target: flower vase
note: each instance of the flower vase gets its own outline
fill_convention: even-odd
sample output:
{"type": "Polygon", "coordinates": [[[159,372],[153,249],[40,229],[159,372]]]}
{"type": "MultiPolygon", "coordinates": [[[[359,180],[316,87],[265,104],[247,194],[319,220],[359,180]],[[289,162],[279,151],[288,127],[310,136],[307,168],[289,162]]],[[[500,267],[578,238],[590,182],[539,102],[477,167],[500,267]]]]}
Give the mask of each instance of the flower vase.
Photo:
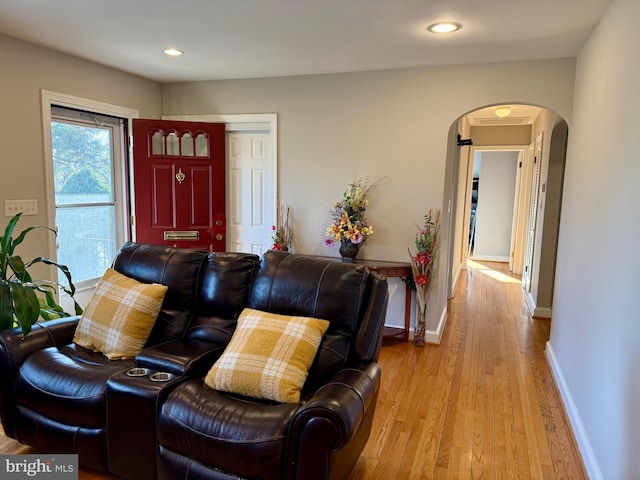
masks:
{"type": "Polygon", "coordinates": [[[414,344],[419,347],[424,347],[425,345],[426,315],[426,308],[422,309],[418,307],[416,310],[416,326],[414,332],[414,344]]]}
{"type": "Polygon", "coordinates": [[[359,251],[360,245],[352,243],[348,241],[341,241],[339,252],[342,258],[342,262],[355,262],[356,257],[359,251]]]}

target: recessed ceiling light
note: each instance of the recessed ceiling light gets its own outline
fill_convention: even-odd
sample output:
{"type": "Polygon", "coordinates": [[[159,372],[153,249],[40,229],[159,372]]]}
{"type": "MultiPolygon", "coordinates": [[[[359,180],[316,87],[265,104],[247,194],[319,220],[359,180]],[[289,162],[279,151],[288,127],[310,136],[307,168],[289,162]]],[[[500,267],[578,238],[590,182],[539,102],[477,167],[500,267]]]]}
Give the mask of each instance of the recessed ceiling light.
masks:
{"type": "Polygon", "coordinates": [[[183,51],[173,48],[168,48],[164,50],[163,49],[163,53],[170,56],[181,56],[185,53],[183,51]]]}
{"type": "Polygon", "coordinates": [[[449,33],[457,31],[461,28],[461,24],[453,22],[439,22],[431,25],[427,27],[427,30],[433,33],[449,33]]]}
{"type": "Polygon", "coordinates": [[[501,118],[508,117],[512,112],[511,108],[508,106],[503,106],[495,109],[495,115],[501,118]]]}

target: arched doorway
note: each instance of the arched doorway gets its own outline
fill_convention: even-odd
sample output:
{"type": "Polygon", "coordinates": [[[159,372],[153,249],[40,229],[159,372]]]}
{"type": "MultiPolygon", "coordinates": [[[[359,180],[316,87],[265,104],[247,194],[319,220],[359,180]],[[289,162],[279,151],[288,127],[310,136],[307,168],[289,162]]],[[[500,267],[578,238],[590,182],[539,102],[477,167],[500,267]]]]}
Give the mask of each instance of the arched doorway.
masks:
{"type": "Polygon", "coordinates": [[[518,173],[513,204],[513,228],[518,230],[512,241],[510,255],[519,255],[524,262],[523,275],[526,279],[527,303],[532,316],[550,318],[552,302],[556,252],[568,129],[567,122],[553,111],[542,107],[510,103],[510,115],[497,117],[495,111],[502,104],[479,108],[461,115],[450,127],[447,160],[444,202],[443,209],[451,212],[450,221],[446,227],[448,235],[447,268],[448,298],[455,296],[455,286],[461,270],[465,269],[469,253],[469,234],[472,228],[471,205],[474,177],[473,173],[474,157],[477,151],[513,150],[522,152],[518,160],[518,173]]]}

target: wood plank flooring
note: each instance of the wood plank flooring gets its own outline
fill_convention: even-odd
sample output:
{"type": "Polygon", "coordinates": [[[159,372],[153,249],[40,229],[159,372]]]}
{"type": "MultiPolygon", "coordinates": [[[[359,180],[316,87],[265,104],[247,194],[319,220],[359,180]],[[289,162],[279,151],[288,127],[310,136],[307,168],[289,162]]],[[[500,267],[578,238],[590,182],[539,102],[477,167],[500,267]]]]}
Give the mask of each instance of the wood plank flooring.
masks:
{"type": "MultiPolygon", "coordinates": [[[[470,268],[462,272],[455,298],[450,302],[448,320],[441,344],[419,348],[410,343],[385,340],[380,357],[383,379],[371,437],[349,480],[426,479],[587,479],[579,453],[544,354],[544,349],[549,333],[549,321],[531,319],[527,312],[519,278],[508,273],[505,264],[486,262],[470,262],[470,268]]],[[[31,449],[7,438],[0,431],[0,453],[32,453],[31,449]]],[[[98,472],[81,470],[79,480],[108,480],[117,478],[98,472]]]]}
{"type": "Polygon", "coordinates": [[[550,324],[549,320],[534,320],[528,315],[519,277],[508,273],[506,264],[487,262],[470,262],[470,269],[462,272],[454,299],[450,303],[446,328],[440,345],[420,348],[410,344],[385,342],[379,359],[383,369],[383,380],[371,437],[350,479],[513,479],[587,479],[578,450],[544,354],[550,324]]]}

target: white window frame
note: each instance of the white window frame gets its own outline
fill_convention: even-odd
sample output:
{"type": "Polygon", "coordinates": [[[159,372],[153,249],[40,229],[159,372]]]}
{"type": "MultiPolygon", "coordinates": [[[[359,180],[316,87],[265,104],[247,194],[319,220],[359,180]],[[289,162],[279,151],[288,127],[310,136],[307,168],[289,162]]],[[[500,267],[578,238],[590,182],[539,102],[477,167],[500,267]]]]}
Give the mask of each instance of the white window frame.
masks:
{"type": "MultiPolygon", "coordinates": [[[[54,92],[42,90],[41,95],[43,126],[44,161],[47,214],[47,225],[51,228],[56,229],[56,206],[55,197],[51,131],[52,113],[52,107],[57,106],[123,118],[127,123],[129,134],[131,130],[131,123],[133,118],[138,118],[138,111],[133,109],[54,92]]],[[[114,195],[120,198],[115,198],[118,211],[116,213],[116,238],[118,242],[123,242],[129,239],[127,189],[126,170],[125,165],[116,165],[114,171],[114,195]]],[[[78,292],[94,289],[96,279],[83,282],[74,283],[78,292]]],[[[55,237],[49,236],[49,251],[52,259],[57,261],[57,246],[55,237]]],[[[127,144],[126,139],[122,138],[123,145],[125,150],[127,144]]],[[[132,158],[131,151],[129,151],[128,159],[132,158]]]]}

